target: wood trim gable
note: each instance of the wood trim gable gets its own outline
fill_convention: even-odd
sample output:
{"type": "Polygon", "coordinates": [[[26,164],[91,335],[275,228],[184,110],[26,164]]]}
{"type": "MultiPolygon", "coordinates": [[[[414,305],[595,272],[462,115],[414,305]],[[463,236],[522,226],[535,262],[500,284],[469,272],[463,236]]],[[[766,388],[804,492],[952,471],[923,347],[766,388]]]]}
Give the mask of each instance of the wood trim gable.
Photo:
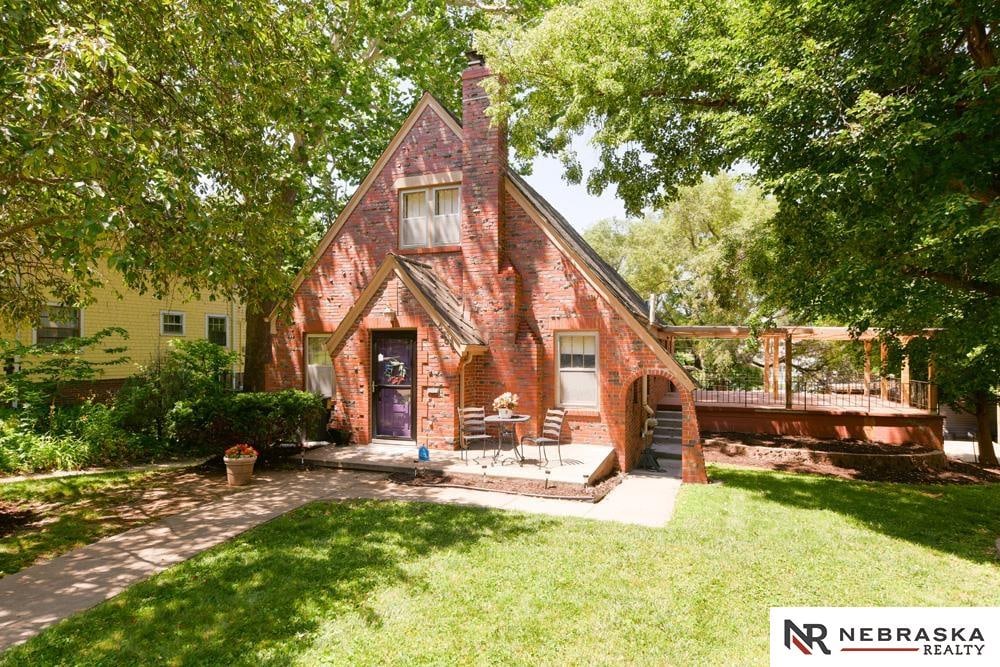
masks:
{"type": "MultiPolygon", "coordinates": [[[[427,109],[431,109],[460,140],[463,136],[462,129],[455,119],[431,93],[425,91],[420,100],[406,118],[394,136],[320,241],[313,253],[298,273],[292,285],[292,295],[296,292],[343,227],[357,206],[367,193],[392,156],[412,129],[422,114],[427,109]]],[[[276,305],[268,315],[267,320],[273,322],[275,316],[287,300],[276,305]]]]}
{"type": "Polygon", "coordinates": [[[661,345],[657,339],[615,295],[611,293],[600,279],[565,241],[562,235],[535,206],[512,179],[505,177],[505,183],[507,190],[528,215],[543,231],[549,239],[574,265],[588,280],[593,288],[600,294],[625,321],[629,326],[647,345],[674,376],[675,383],[690,391],[696,388],[694,380],[667,350],[661,345]]]}
{"type": "Polygon", "coordinates": [[[443,332],[449,343],[461,357],[484,352],[488,349],[486,345],[476,345],[463,343],[456,341],[436,306],[426,296],[422,291],[399,266],[399,262],[395,255],[389,254],[330,337],[326,344],[327,350],[333,355],[346,339],[351,329],[390,275],[394,275],[400,279],[439,329],[443,332]]]}
{"type": "Polygon", "coordinates": [[[399,178],[394,181],[393,187],[398,190],[431,186],[460,184],[462,180],[462,170],[444,172],[399,178]]]}

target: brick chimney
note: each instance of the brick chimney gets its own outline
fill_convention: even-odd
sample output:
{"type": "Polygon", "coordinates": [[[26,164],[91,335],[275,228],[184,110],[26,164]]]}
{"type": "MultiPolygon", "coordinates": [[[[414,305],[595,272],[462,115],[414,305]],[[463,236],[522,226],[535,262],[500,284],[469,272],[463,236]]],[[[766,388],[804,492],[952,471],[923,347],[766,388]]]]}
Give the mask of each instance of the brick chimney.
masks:
{"type": "Polygon", "coordinates": [[[479,53],[469,51],[469,65],[462,75],[463,107],[462,196],[463,296],[464,308],[486,339],[491,351],[487,373],[490,378],[484,389],[493,396],[514,385],[515,373],[509,352],[514,347],[518,320],[520,287],[517,274],[506,258],[504,248],[503,187],[507,162],[506,127],[493,123],[486,111],[490,103],[482,85],[492,74],[479,53]]]}
{"type": "Polygon", "coordinates": [[[490,271],[495,275],[500,268],[501,256],[502,187],[507,160],[505,128],[496,126],[485,112],[489,105],[488,97],[482,87],[483,82],[492,75],[482,56],[473,51],[468,51],[469,65],[462,75],[463,171],[462,189],[463,221],[462,237],[466,264],[472,263],[471,271],[490,271]]]}

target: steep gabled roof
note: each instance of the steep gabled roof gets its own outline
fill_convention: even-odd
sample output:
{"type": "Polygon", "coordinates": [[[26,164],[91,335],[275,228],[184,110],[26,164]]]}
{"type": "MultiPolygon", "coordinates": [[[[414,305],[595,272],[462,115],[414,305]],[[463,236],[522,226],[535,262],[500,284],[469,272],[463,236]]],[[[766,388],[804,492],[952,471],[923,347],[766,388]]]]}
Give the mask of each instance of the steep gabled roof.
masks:
{"type": "Polygon", "coordinates": [[[461,355],[485,351],[486,345],[481,335],[474,325],[464,318],[460,301],[444,281],[440,280],[428,265],[389,253],[327,342],[327,348],[332,354],[338,349],[386,281],[393,276],[398,277],[414,296],[448,340],[450,345],[461,355]]]}
{"type": "MultiPolygon", "coordinates": [[[[313,253],[297,274],[292,286],[292,292],[296,291],[333,241],[397,149],[426,109],[433,111],[454,134],[457,138],[462,139],[462,128],[455,116],[448,110],[430,93],[424,92],[421,98],[408,115],[389,143],[322,238],[313,253]]],[[[278,303],[268,316],[268,320],[272,320],[282,305],[278,303]]]]}
{"type": "Polygon", "coordinates": [[[598,276],[623,304],[639,318],[648,318],[647,304],[616,270],[607,263],[586,241],[573,226],[522,177],[508,168],[507,175],[541,214],[545,216],[553,226],[557,228],[567,243],[598,276]]]}
{"type": "Polygon", "coordinates": [[[468,346],[484,346],[485,342],[475,325],[465,319],[461,302],[450,289],[446,283],[438,278],[429,265],[401,256],[390,253],[395,259],[399,269],[406,273],[416,287],[434,307],[452,337],[457,343],[468,346]]]}
{"type": "Polygon", "coordinates": [[[575,262],[577,267],[596,289],[618,311],[629,326],[647,345],[663,365],[672,371],[675,384],[692,391],[697,385],[690,375],[663,346],[646,325],[647,317],[643,300],[625,281],[622,277],[599,256],[559,212],[519,176],[511,170],[507,170],[508,191],[535,221],[558,248],[575,262]]]}

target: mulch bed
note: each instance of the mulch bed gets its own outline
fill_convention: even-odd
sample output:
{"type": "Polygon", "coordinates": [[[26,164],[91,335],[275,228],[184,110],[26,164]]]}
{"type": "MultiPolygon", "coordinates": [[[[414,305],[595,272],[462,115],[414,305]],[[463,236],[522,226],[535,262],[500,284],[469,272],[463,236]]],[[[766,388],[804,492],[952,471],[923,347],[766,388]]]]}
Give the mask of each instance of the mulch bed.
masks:
{"type": "Polygon", "coordinates": [[[973,484],[1000,483],[1000,470],[948,459],[944,469],[915,465],[907,469],[888,470],[883,468],[846,467],[820,462],[793,462],[757,456],[735,455],[721,451],[728,443],[752,447],[768,447],[828,452],[868,454],[918,454],[932,450],[916,445],[900,445],[852,440],[825,440],[806,437],[762,434],[706,433],[703,448],[706,461],[789,472],[803,472],[849,479],[926,484],[973,484]]]}
{"type": "Polygon", "coordinates": [[[819,439],[807,436],[793,436],[762,434],[722,433],[705,433],[706,440],[727,441],[748,445],[766,447],[777,447],[791,449],[801,449],[820,452],[832,452],[862,454],[911,454],[934,451],[927,447],[913,443],[893,444],[852,439],[819,439]]]}
{"type": "Polygon", "coordinates": [[[419,471],[415,477],[413,473],[393,473],[388,476],[391,481],[402,485],[423,487],[444,486],[457,487],[521,495],[597,502],[621,482],[621,475],[614,475],[593,486],[585,486],[577,484],[556,483],[533,480],[510,478],[484,477],[472,475],[448,474],[435,471],[419,471]]]}

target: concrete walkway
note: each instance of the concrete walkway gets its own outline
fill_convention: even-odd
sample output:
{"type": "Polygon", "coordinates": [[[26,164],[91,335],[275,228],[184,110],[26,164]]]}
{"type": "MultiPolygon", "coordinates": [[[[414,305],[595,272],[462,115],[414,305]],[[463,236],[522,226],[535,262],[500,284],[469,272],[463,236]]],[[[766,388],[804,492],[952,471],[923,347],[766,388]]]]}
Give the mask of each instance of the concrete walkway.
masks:
{"type": "Polygon", "coordinates": [[[50,625],[112,597],[129,586],[269,520],[315,500],[361,498],[459,504],[560,516],[569,516],[661,527],[670,518],[680,483],[679,470],[630,475],[599,503],[525,497],[493,492],[451,488],[409,487],[391,483],[384,474],[323,470],[301,471],[278,471],[255,477],[251,487],[187,512],[101,540],[15,574],[0,579],[0,650],[28,640],[50,625]]]}

